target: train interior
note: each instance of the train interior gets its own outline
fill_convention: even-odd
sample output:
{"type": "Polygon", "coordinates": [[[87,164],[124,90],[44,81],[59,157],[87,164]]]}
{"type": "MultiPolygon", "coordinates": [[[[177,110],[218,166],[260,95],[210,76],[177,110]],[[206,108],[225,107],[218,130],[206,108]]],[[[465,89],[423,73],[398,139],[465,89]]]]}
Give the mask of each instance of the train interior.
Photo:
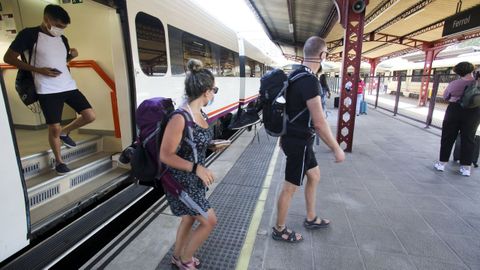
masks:
{"type": "MultiPolygon", "coordinates": [[[[95,121],[69,134],[78,143],[74,149],[62,146],[61,155],[72,172],[65,175],[57,175],[54,169],[55,160],[48,142],[48,129],[42,113],[37,105],[31,110],[24,105],[15,90],[15,80],[17,69],[2,63],[2,73],[7,95],[5,102],[9,104],[11,118],[23,171],[23,175],[27,188],[32,232],[40,230],[72,212],[74,208],[98,197],[119,186],[128,175],[128,170],[116,161],[115,157],[131,140],[131,129],[129,115],[130,110],[126,82],[126,68],[120,21],[114,9],[92,1],[78,1],[82,4],[63,4],[62,7],[69,13],[72,23],[64,30],[71,48],[76,48],[80,55],[69,64],[71,73],[79,89],[86,97],[94,109],[96,116],[95,121]],[[119,111],[122,115],[122,122],[119,121],[119,111]]],[[[3,56],[20,28],[39,26],[43,19],[43,9],[48,4],[62,4],[61,1],[15,0],[1,0],[2,35],[0,39],[0,52],[3,56]]],[[[62,126],[77,118],[76,112],[65,104],[62,116],[62,126]]]]}

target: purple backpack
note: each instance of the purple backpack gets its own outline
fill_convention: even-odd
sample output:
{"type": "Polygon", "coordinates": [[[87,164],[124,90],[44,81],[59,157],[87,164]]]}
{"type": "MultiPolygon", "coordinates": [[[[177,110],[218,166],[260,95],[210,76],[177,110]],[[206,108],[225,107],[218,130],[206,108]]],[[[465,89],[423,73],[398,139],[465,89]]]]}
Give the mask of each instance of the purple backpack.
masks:
{"type": "MultiPolygon", "coordinates": [[[[160,179],[162,174],[165,170],[159,161],[159,151],[165,128],[168,121],[173,114],[180,113],[185,119],[185,125],[183,137],[188,143],[193,142],[193,135],[191,127],[193,122],[190,115],[183,110],[174,110],[173,101],[169,98],[157,97],[152,99],[144,100],[136,110],[137,136],[136,146],[131,161],[131,176],[142,185],[157,187],[161,187],[160,179]]],[[[196,148],[192,145],[195,149],[194,151],[196,154],[196,148]]]]}

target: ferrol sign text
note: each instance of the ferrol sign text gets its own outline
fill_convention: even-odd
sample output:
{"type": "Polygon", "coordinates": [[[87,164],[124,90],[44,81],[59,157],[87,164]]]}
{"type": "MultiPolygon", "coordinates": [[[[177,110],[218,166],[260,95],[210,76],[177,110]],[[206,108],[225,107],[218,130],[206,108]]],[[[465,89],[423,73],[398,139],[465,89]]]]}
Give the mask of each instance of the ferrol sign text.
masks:
{"type": "Polygon", "coordinates": [[[475,28],[480,28],[480,5],[477,6],[459,13],[452,16],[446,19],[445,22],[443,31],[442,36],[447,36],[469,30],[473,30],[475,28]]]}

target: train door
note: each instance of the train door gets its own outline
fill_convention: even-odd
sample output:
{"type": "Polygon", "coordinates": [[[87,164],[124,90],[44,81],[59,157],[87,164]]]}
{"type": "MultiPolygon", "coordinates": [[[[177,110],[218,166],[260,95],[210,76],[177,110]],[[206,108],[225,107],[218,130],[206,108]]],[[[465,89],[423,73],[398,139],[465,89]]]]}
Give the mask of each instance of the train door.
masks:
{"type": "Polygon", "coordinates": [[[0,170],[0,174],[3,178],[0,182],[0,197],[2,201],[0,209],[0,216],[2,220],[0,223],[0,238],[2,243],[0,246],[0,262],[7,258],[16,252],[29,244],[28,234],[29,232],[29,219],[28,206],[25,199],[26,191],[25,187],[21,178],[19,162],[17,155],[6,155],[3,153],[16,153],[14,144],[15,140],[14,134],[10,128],[6,128],[11,121],[8,105],[5,101],[6,92],[3,81],[3,77],[0,74],[0,122],[3,126],[0,130],[0,140],[2,143],[2,154],[0,170]]]}
{"type": "MultiPolygon", "coordinates": [[[[58,175],[55,170],[55,159],[48,143],[48,129],[42,112],[37,110],[33,112],[23,105],[15,90],[14,84],[17,68],[4,63],[0,65],[5,84],[0,102],[2,128],[0,134],[2,142],[1,174],[12,178],[1,182],[0,193],[9,195],[0,196],[0,207],[2,222],[2,245],[0,249],[0,258],[4,253],[3,238],[3,233],[13,237],[14,231],[22,229],[28,217],[31,222],[30,228],[32,237],[40,234],[47,228],[70,217],[81,208],[98,199],[98,195],[106,193],[128,177],[128,170],[120,166],[112,157],[131,142],[130,105],[126,62],[120,20],[115,8],[93,0],[76,1],[0,0],[0,13],[2,24],[0,39],[0,55],[3,56],[18,32],[27,27],[39,26],[43,19],[43,11],[47,4],[60,5],[69,15],[72,21],[64,31],[71,47],[78,50],[79,56],[69,63],[69,70],[79,89],[86,97],[97,115],[95,121],[71,133],[71,137],[76,141],[77,146],[73,149],[62,145],[61,156],[71,171],[63,175],[58,175]],[[28,205],[21,210],[21,204],[15,204],[18,209],[13,209],[11,196],[18,196],[13,191],[22,181],[26,189],[28,205]],[[23,214],[23,221],[19,219],[16,226],[2,221],[10,220],[10,215],[3,215],[12,210],[18,215],[23,214]],[[11,121],[6,121],[6,114],[2,111],[10,107],[11,121]],[[17,150],[8,134],[12,130],[15,137],[17,150]],[[17,163],[13,164],[16,159],[21,161],[21,169],[19,173],[17,163]],[[29,209],[25,215],[25,209],[29,209]]],[[[74,110],[65,104],[61,120],[63,126],[78,117],[74,110]]],[[[6,244],[22,245],[26,240],[6,244]]],[[[15,200],[25,200],[23,194],[15,200]]]]}
{"type": "Polygon", "coordinates": [[[128,19],[131,47],[135,85],[137,107],[143,100],[157,96],[167,96],[175,99],[179,97],[178,91],[176,91],[181,83],[181,79],[171,77],[168,63],[167,26],[163,15],[167,12],[157,1],[146,1],[133,0],[126,1],[127,7],[128,19]]]}

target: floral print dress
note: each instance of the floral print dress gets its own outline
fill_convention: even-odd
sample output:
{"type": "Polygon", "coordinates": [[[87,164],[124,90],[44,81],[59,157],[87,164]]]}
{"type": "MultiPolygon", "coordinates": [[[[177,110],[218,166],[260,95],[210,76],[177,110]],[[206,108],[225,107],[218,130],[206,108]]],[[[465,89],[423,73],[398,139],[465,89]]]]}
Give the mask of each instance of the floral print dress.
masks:
{"type": "MultiPolygon", "coordinates": [[[[184,190],[206,213],[211,207],[206,197],[206,187],[201,179],[193,173],[172,168],[168,168],[171,174],[182,186],[184,190]]],[[[206,152],[209,144],[213,137],[213,132],[211,128],[203,128],[195,123],[194,123],[192,128],[193,134],[193,140],[197,148],[198,164],[205,166],[206,152]]],[[[180,199],[171,195],[166,192],[166,196],[170,206],[171,210],[175,216],[179,216],[188,215],[192,216],[199,215],[196,211],[191,209],[181,202],[180,199]]],[[[177,151],[177,155],[186,160],[193,162],[194,160],[193,152],[189,144],[183,138],[177,151]]],[[[207,114],[203,114],[205,118],[207,114]]]]}

